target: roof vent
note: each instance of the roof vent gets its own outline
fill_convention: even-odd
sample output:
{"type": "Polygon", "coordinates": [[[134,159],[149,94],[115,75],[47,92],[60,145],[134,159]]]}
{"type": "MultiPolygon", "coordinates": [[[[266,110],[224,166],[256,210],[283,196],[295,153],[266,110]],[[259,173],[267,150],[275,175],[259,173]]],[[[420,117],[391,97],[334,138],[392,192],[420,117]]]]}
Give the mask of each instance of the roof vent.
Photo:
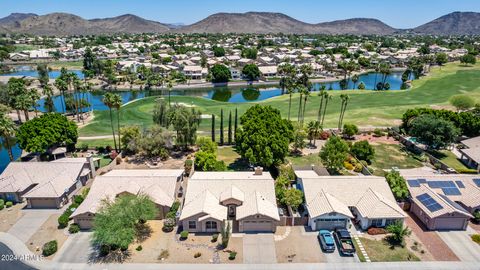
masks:
{"type": "Polygon", "coordinates": [[[258,166],[253,170],[255,170],[254,175],[262,175],[263,173],[263,167],[258,166]]]}

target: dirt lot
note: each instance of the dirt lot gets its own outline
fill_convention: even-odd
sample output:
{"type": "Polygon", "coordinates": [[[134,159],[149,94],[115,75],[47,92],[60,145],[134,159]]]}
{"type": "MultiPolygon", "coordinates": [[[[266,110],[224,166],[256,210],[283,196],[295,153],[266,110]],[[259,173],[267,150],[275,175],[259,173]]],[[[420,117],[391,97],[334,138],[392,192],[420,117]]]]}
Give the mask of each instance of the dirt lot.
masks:
{"type": "Polygon", "coordinates": [[[291,231],[289,235],[285,239],[275,242],[276,250],[276,254],[278,263],[313,263],[326,262],[326,259],[322,253],[319,243],[317,239],[316,235],[312,234],[306,235],[303,234],[304,230],[303,227],[295,226],[291,227],[291,231]]]}
{"type": "MultiPolygon", "coordinates": [[[[35,254],[41,255],[42,251],[42,248],[44,244],[52,240],[56,240],[58,245],[58,251],[67,239],[68,231],[62,229],[58,229],[58,217],[62,214],[52,214],[47,220],[40,228],[27,242],[27,247],[35,254]]],[[[51,259],[56,255],[54,254],[45,258],[51,259]]]]}
{"type": "Polygon", "coordinates": [[[0,231],[2,232],[6,232],[25,214],[20,210],[24,207],[25,207],[26,203],[21,203],[19,204],[13,205],[13,206],[9,208],[5,208],[2,210],[0,210],[0,231]]]}
{"type": "MultiPolygon", "coordinates": [[[[214,249],[219,242],[211,243],[211,234],[199,235],[190,234],[187,240],[178,242],[175,239],[176,236],[174,232],[169,233],[165,233],[161,230],[163,225],[162,221],[149,221],[148,223],[152,230],[150,237],[143,242],[131,245],[130,250],[131,255],[127,262],[138,263],[142,262],[145,263],[212,263],[214,256],[214,249]],[[200,257],[194,259],[194,255],[199,252],[202,253],[200,257]],[[138,245],[142,245],[142,251],[137,251],[136,249],[138,245]],[[162,254],[165,259],[158,258],[162,254]]],[[[219,251],[218,253],[221,263],[239,263],[243,262],[242,252],[243,246],[242,238],[232,237],[226,250],[233,250],[237,252],[236,259],[232,261],[228,260],[229,253],[225,251],[219,251]]]]}

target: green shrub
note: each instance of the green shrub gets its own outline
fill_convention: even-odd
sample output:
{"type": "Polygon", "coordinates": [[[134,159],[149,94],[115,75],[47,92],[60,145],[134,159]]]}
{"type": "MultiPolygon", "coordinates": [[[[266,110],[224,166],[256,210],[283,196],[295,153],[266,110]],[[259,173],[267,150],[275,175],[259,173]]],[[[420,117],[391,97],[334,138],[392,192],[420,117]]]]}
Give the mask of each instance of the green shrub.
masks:
{"type": "Polygon", "coordinates": [[[229,260],[235,260],[237,253],[238,252],[232,251],[229,253],[229,260]]]}
{"type": "Polygon", "coordinates": [[[0,199],[0,210],[2,210],[3,209],[5,204],[3,199],[0,199]]]}
{"type": "Polygon", "coordinates": [[[478,172],[477,170],[473,169],[463,168],[459,168],[461,169],[456,169],[456,171],[460,174],[477,174],[478,172]]]}
{"type": "Polygon", "coordinates": [[[376,128],[373,133],[374,133],[374,137],[379,137],[384,136],[384,132],[380,129],[376,128]]]}
{"type": "Polygon", "coordinates": [[[212,237],[211,243],[212,241],[212,243],[217,242],[218,238],[219,235],[217,234],[213,234],[212,237]]]}
{"type": "Polygon", "coordinates": [[[69,219],[69,215],[66,215],[65,213],[61,215],[58,219],[59,228],[66,228],[68,225],[69,219]]]}
{"type": "Polygon", "coordinates": [[[175,219],[176,217],[176,213],[174,212],[168,212],[165,217],[167,219],[175,219]]]}
{"type": "Polygon", "coordinates": [[[184,232],[183,230],[180,234],[180,238],[184,240],[188,238],[189,232],[184,230],[184,232]]]}
{"type": "Polygon", "coordinates": [[[5,204],[6,208],[9,208],[13,206],[13,202],[9,201],[8,200],[5,204]]]}
{"type": "Polygon", "coordinates": [[[45,256],[49,256],[53,254],[57,251],[58,245],[56,240],[54,240],[49,242],[48,242],[44,244],[42,250],[42,254],[45,256]]]}
{"type": "Polygon", "coordinates": [[[84,197],[80,195],[76,195],[72,198],[74,199],[74,203],[78,205],[79,205],[84,201],[84,197]]]}
{"type": "Polygon", "coordinates": [[[89,144],[84,143],[80,146],[80,150],[84,152],[88,151],[89,146],[87,145],[89,144]]]}
{"type": "Polygon", "coordinates": [[[136,250],[139,251],[140,251],[144,248],[140,245],[138,246],[137,246],[136,250]]]}
{"type": "Polygon", "coordinates": [[[68,231],[70,232],[68,233],[74,234],[79,232],[80,230],[80,228],[78,224],[73,223],[73,224],[70,225],[68,231]]]}
{"type": "Polygon", "coordinates": [[[480,244],[480,234],[475,234],[471,236],[471,239],[478,244],[480,244]]]}
{"type": "Polygon", "coordinates": [[[176,213],[178,210],[180,206],[180,202],[177,200],[175,201],[174,201],[170,209],[170,212],[172,212],[176,213]]]}
{"type": "Polygon", "coordinates": [[[166,218],[164,222],[162,230],[165,232],[169,232],[173,231],[173,230],[175,226],[175,220],[171,218],[166,218]]]}

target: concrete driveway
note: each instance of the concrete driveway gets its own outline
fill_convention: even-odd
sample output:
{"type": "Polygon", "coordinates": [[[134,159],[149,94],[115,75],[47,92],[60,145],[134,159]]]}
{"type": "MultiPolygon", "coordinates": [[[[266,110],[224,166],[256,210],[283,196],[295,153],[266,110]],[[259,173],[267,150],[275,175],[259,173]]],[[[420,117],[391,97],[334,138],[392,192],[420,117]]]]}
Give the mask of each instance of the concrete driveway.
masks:
{"type": "Polygon", "coordinates": [[[25,213],[8,231],[8,233],[12,234],[23,242],[26,243],[31,237],[46,221],[51,215],[60,212],[56,209],[38,209],[32,210],[21,210],[25,213]]]}
{"type": "Polygon", "coordinates": [[[437,232],[442,239],[457,256],[461,261],[470,262],[480,262],[480,246],[476,243],[471,240],[470,235],[476,232],[468,226],[467,231],[441,231],[437,232]]]}
{"type": "Polygon", "coordinates": [[[249,264],[273,264],[277,262],[276,255],[275,245],[274,240],[274,234],[245,234],[243,241],[243,257],[244,263],[249,264]]]}
{"type": "Polygon", "coordinates": [[[331,253],[324,253],[327,262],[330,263],[350,263],[359,262],[359,260],[356,254],[353,256],[341,256],[338,249],[338,245],[337,244],[335,251],[331,253]]]}
{"type": "Polygon", "coordinates": [[[90,232],[80,232],[70,236],[55,256],[53,260],[57,262],[74,263],[88,263],[91,255],[94,251],[90,244],[91,237],[92,233],[90,232]]]}

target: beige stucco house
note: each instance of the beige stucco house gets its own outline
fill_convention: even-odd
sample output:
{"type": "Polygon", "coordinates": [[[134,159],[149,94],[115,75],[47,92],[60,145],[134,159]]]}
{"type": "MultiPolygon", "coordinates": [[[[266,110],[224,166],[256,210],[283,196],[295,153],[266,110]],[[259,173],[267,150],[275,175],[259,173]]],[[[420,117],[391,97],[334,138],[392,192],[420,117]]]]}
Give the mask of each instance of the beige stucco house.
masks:
{"type": "Polygon", "coordinates": [[[312,170],[295,170],[298,182],[298,188],[304,192],[305,196],[305,207],[307,210],[309,219],[308,224],[312,230],[343,228],[347,228],[354,219],[362,229],[367,229],[370,227],[384,227],[398,221],[403,222],[406,215],[403,211],[397,204],[385,178],[372,176],[319,176],[312,170]]]}
{"type": "Polygon", "coordinates": [[[189,180],[183,207],[179,221],[184,230],[191,232],[220,232],[222,227],[225,226],[226,222],[231,222],[233,231],[246,232],[275,232],[278,221],[280,220],[276,203],[274,187],[274,181],[270,174],[258,169],[254,172],[195,172],[189,180]]]}
{"type": "Polygon", "coordinates": [[[177,184],[182,178],[183,170],[169,170],[148,169],[144,170],[113,170],[101,176],[97,176],[91,187],[86,199],[82,203],[71,215],[75,223],[79,224],[81,229],[88,229],[92,228],[95,215],[100,208],[104,199],[113,200],[117,197],[126,194],[136,194],[143,193],[149,195],[160,211],[156,219],[163,219],[176,198],[177,184]]]}
{"type": "Polygon", "coordinates": [[[68,203],[70,198],[83,186],[94,176],[95,170],[92,159],[92,157],[86,158],[64,158],[49,162],[11,162],[0,176],[0,198],[17,203],[27,200],[27,208],[59,208],[68,203]]]}

